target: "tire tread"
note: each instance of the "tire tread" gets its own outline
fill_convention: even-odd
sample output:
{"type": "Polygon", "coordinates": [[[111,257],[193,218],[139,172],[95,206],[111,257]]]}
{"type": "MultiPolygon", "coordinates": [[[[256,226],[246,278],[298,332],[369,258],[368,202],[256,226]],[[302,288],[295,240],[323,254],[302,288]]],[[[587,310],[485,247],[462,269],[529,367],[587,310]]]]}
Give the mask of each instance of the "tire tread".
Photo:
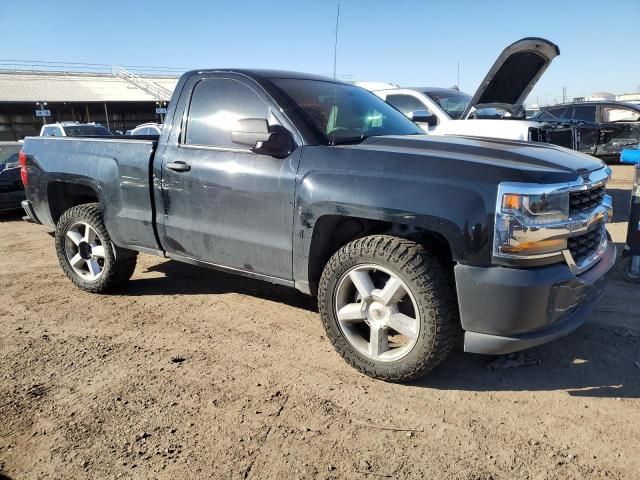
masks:
{"type": "Polygon", "coordinates": [[[137,252],[121,248],[114,245],[115,257],[110,268],[106,268],[101,277],[96,281],[88,282],[77,275],[68,264],[65,254],[64,245],[65,226],[71,222],[82,221],[88,223],[93,227],[104,242],[105,246],[113,245],[104,224],[101,209],[99,203],[88,203],[75,206],[65,211],[58,221],[56,228],[56,251],[59,262],[65,274],[78,288],[91,293],[105,293],[120,287],[130,279],[134,272],[137,260],[137,252]]]}
{"type": "Polygon", "coordinates": [[[432,252],[419,243],[403,238],[387,235],[373,235],[357,239],[339,249],[329,260],[322,274],[319,284],[318,303],[323,325],[330,340],[340,355],[352,366],[368,376],[392,382],[406,382],[425,375],[442,362],[448,355],[458,341],[460,330],[454,281],[452,271],[432,252]],[[339,328],[334,328],[332,310],[333,294],[329,285],[333,279],[335,284],[344,269],[344,263],[356,261],[365,256],[374,256],[391,266],[404,272],[410,278],[412,291],[421,312],[429,312],[432,323],[422,323],[421,334],[428,343],[426,355],[410,365],[400,365],[391,368],[362,356],[350,346],[339,331],[339,328]]]}

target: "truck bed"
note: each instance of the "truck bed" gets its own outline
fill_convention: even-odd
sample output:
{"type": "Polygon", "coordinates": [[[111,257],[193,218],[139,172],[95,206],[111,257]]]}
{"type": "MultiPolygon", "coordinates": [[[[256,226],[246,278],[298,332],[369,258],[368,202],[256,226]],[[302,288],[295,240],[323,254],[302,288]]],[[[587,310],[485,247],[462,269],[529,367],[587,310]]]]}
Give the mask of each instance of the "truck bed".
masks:
{"type": "Polygon", "coordinates": [[[158,246],[154,229],[154,219],[152,163],[157,141],[149,139],[136,139],[124,137],[93,137],[89,138],[67,137],[26,137],[23,148],[28,158],[29,183],[27,187],[34,211],[41,223],[52,226],[56,223],[65,204],[64,198],[69,195],[85,194],[91,196],[92,191],[103,206],[105,224],[110,226],[109,235],[118,246],[146,250],[156,250],[158,246]],[[46,190],[40,187],[46,185],[46,190]]]}

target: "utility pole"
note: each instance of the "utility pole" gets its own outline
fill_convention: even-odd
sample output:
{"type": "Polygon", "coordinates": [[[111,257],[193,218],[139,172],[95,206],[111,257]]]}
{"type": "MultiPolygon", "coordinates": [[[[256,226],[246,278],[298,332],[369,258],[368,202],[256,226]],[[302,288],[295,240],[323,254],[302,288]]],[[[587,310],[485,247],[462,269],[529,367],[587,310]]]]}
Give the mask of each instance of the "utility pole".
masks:
{"type": "Polygon", "coordinates": [[[460,62],[458,59],[457,66],[457,82],[456,84],[459,91],[461,90],[460,83],[460,62]]]}

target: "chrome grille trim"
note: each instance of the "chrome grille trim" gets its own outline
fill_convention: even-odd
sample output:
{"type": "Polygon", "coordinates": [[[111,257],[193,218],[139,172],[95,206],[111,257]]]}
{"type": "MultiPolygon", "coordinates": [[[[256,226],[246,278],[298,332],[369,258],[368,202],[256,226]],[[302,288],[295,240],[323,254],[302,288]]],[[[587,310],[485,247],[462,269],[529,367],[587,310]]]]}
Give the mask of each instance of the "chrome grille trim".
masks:
{"type": "MultiPolygon", "coordinates": [[[[606,232],[606,225],[613,216],[612,200],[610,196],[603,193],[601,202],[593,208],[583,211],[569,212],[569,219],[565,221],[532,226],[520,225],[520,235],[528,241],[537,241],[549,239],[571,238],[583,235],[596,229],[602,229],[602,235],[600,243],[595,251],[576,262],[568,248],[561,251],[536,255],[513,257],[528,260],[561,256],[575,275],[581,274],[595,265],[605,253],[608,245],[608,236],[606,232]]],[[[581,176],[573,182],[554,184],[503,183],[499,184],[496,211],[496,222],[498,221],[502,198],[505,193],[528,194],[550,194],[558,192],[568,192],[570,196],[572,192],[581,192],[605,187],[612,173],[611,168],[605,167],[581,176]]]]}

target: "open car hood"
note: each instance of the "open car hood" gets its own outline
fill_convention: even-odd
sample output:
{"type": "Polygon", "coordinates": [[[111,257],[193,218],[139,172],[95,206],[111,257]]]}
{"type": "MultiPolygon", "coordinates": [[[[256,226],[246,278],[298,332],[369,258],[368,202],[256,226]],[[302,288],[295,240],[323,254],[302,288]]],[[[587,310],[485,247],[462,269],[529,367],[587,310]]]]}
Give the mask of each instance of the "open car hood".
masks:
{"type": "Polygon", "coordinates": [[[467,106],[461,117],[465,119],[469,117],[473,110],[486,107],[495,107],[504,109],[515,115],[520,109],[524,101],[539,79],[555,57],[560,54],[559,47],[547,40],[540,38],[526,37],[506,47],[496,60],[467,106]]]}

